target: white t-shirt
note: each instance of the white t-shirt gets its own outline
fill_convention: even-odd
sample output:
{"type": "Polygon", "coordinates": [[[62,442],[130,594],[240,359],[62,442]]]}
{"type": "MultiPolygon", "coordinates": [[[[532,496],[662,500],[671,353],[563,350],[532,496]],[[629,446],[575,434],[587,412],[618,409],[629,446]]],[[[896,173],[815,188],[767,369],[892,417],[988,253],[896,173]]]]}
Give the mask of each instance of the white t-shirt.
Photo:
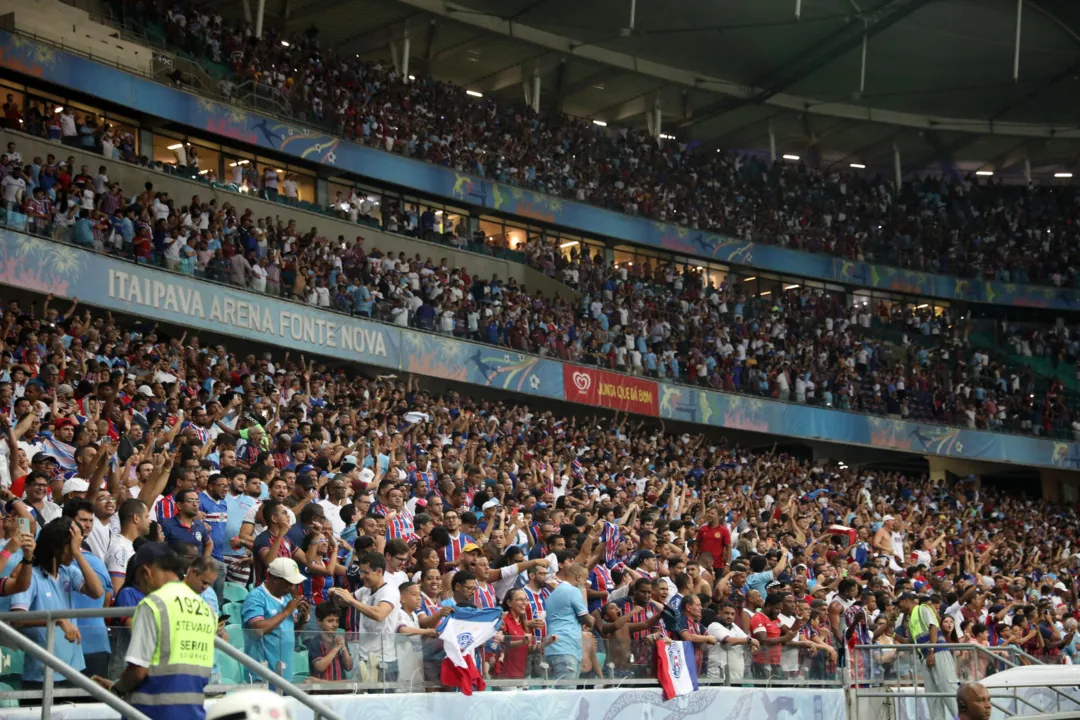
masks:
{"type": "Polygon", "coordinates": [[[395,634],[393,638],[398,665],[398,682],[420,682],[424,680],[423,673],[423,660],[421,636],[400,633],[401,628],[408,628],[419,629],[419,623],[416,613],[409,613],[398,607],[391,613],[390,620],[395,634]]]}
{"type": "Polygon", "coordinates": [[[132,541],[121,535],[113,535],[105,556],[105,561],[106,567],[110,575],[126,575],[126,571],[128,563],[135,552],[132,541]]]}
{"type": "Polygon", "coordinates": [[[358,639],[359,649],[364,660],[373,656],[385,662],[393,662],[396,658],[393,637],[396,629],[393,623],[394,611],[400,609],[400,596],[397,586],[387,583],[374,592],[365,587],[355,592],[355,597],[364,604],[377,607],[382,603],[389,603],[393,608],[385,620],[379,623],[360,613],[360,625],[358,639]]]}
{"type": "Polygon", "coordinates": [[[329,520],[335,536],[339,536],[345,529],[345,523],[340,517],[341,507],[328,500],[319,500],[318,505],[323,508],[325,517],[329,520]]]}
{"type": "MultiPolygon", "coordinates": [[[[260,502],[247,511],[242,523],[251,523],[254,528],[254,535],[256,537],[267,530],[267,527],[256,523],[256,514],[262,503],[260,502]]],[[[295,525],[296,521],[295,516],[291,509],[286,508],[289,518],[290,526],[295,525]]]]}
{"type": "MultiPolygon", "coordinates": [[[[794,672],[798,670],[799,664],[799,648],[786,643],[782,645],[781,664],[781,669],[785,672],[794,672]]],[[[790,617],[781,613],[778,617],[778,621],[785,632],[793,626],[796,620],[794,617],[790,617]]]]}
{"type": "Polygon", "coordinates": [[[723,669],[727,667],[729,660],[735,653],[741,661],[745,652],[745,645],[733,645],[724,642],[729,638],[733,640],[745,639],[749,636],[734,622],[729,629],[719,622],[715,622],[710,624],[706,630],[706,634],[717,638],[717,644],[709,647],[707,659],[707,673],[709,677],[724,677],[723,669]]]}
{"type": "Polygon", "coordinates": [[[89,537],[85,539],[90,547],[92,553],[100,559],[105,560],[111,537],[114,533],[114,525],[110,522],[103,523],[95,516],[93,519],[93,525],[89,537]]]}

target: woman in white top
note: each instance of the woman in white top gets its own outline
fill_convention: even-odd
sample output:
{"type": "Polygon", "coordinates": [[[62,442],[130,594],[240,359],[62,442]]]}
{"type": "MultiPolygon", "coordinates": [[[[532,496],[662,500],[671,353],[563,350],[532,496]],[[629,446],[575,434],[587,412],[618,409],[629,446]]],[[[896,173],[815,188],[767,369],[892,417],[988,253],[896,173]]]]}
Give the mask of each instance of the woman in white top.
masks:
{"type": "Polygon", "coordinates": [[[740,682],[744,677],[747,646],[752,650],[758,649],[760,643],[755,639],[746,635],[740,627],[734,623],[736,609],[732,604],[724,602],[716,622],[711,623],[706,630],[706,634],[716,638],[718,643],[709,648],[707,660],[707,677],[711,679],[722,679],[726,676],[730,683],[740,682]]]}

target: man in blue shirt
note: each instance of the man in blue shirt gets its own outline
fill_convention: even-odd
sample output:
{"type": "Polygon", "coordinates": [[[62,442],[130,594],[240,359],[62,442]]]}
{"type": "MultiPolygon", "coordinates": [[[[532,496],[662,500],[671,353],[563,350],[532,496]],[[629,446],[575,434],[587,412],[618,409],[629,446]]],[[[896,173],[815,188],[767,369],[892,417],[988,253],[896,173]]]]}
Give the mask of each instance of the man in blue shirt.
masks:
{"type": "Polygon", "coordinates": [[[589,572],[585,565],[560,562],[558,577],[560,582],[547,598],[546,609],[547,636],[558,638],[544,649],[544,653],[554,679],[578,679],[582,656],[582,626],[592,629],[594,618],[589,614],[586,599],[586,594],[589,572]]]}
{"type": "Polygon", "coordinates": [[[243,520],[251,508],[257,505],[262,494],[262,482],[257,474],[249,478],[241,471],[237,471],[232,478],[232,491],[225,498],[227,517],[225,533],[228,540],[223,552],[226,564],[234,567],[235,574],[245,576],[250,574],[250,567],[241,563],[249,554],[248,550],[238,543],[234,549],[232,539],[239,538],[243,520]]]}
{"type": "MultiPolygon", "coordinates": [[[[292,680],[295,645],[295,626],[298,621],[302,627],[308,623],[309,607],[299,587],[305,580],[296,562],[289,558],[277,558],[270,563],[264,583],[248,594],[242,605],[242,620],[245,631],[245,648],[248,655],[257,662],[261,662],[287,680],[292,680]]],[[[256,678],[248,673],[248,682],[258,682],[256,678]]]]}
{"type": "Polygon", "coordinates": [[[224,475],[216,474],[209,478],[206,490],[199,495],[199,509],[204,515],[204,521],[210,529],[210,539],[212,543],[211,555],[219,571],[217,580],[212,585],[218,601],[218,606],[222,605],[225,579],[224,553],[228,546],[226,527],[229,509],[225,500],[228,488],[228,480],[224,475]]]}
{"type": "Polygon", "coordinates": [[[170,545],[177,542],[188,543],[196,545],[203,556],[211,556],[214,548],[210,528],[204,523],[195,519],[200,509],[200,502],[198,493],[191,489],[178,490],[175,495],[176,511],[176,516],[159,521],[166,541],[170,545]]]}
{"type": "MultiPolygon", "coordinates": [[[[80,618],[75,621],[82,637],[81,643],[87,675],[108,676],[111,648],[110,641],[104,618],[80,618]]],[[[105,594],[97,598],[91,598],[81,593],[73,593],[71,597],[71,605],[73,609],[99,609],[104,607],[106,603],[111,603],[113,588],[111,577],[103,560],[94,555],[91,551],[88,543],[84,541],[81,546],[81,553],[97,577],[103,588],[105,594]]],[[[63,509],[63,517],[71,518],[79,527],[85,539],[93,529],[94,519],[93,506],[87,500],[78,498],[67,501],[63,509]]]]}

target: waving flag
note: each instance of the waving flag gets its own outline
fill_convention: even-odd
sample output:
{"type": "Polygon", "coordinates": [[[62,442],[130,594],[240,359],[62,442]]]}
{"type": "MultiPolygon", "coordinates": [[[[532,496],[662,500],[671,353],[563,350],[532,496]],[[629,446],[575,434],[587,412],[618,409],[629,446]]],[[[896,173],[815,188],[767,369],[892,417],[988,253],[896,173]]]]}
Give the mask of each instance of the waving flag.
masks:
{"type": "Polygon", "coordinates": [[[658,679],[662,687],[664,699],[669,700],[675,697],[688,694],[699,689],[696,661],[693,644],[687,641],[657,642],[656,664],[658,679]]]}
{"type": "Polygon", "coordinates": [[[475,608],[457,607],[453,614],[444,619],[439,628],[439,636],[443,642],[446,657],[442,664],[440,675],[442,684],[460,689],[465,695],[471,695],[474,689],[484,690],[486,686],[475,665],[474,651],[482,647],[499,630],[502,619],[502,611],[497,609],[480,610],[475,608]]]}
{"type": "Polygon", "coordinates": [[[604,563],[610,563],[616,558],[619,545],[624,538],[623,534],[615,524],[605,521],[599,538],[604,544],[605,552],[604,563]]]}
{"type": "Polygon", "coordinates": [[[39,443],[40,451],[55,459],[66,477],[68,477],[75,472],[76,466],[74,455],[74,449],[69,445],[50,437],[42,437],[39,443]]]}

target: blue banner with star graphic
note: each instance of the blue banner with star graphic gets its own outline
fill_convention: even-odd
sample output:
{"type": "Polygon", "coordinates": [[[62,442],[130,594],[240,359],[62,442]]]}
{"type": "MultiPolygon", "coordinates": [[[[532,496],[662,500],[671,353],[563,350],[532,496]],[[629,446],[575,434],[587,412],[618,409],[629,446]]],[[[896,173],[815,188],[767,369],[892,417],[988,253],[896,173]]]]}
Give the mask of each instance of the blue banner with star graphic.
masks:
{"type": "Polygon", "coordinates": [[[932,274],[808,253],[729,237],[602,209],[474,176],[346,141],[320,130],[289,123],[198,96],[53,47],[10,32],[0,31],[0,66],[14,72],[60,85],[192,128],[297,158],[337,168],[366,178],[498,212],[565,228],[583,234],[622,241],[715,261],[801,277],[936,298],[1059,310],[1080,309],[1080,291],[1032,285],[1021,285],[932,274]]]}

